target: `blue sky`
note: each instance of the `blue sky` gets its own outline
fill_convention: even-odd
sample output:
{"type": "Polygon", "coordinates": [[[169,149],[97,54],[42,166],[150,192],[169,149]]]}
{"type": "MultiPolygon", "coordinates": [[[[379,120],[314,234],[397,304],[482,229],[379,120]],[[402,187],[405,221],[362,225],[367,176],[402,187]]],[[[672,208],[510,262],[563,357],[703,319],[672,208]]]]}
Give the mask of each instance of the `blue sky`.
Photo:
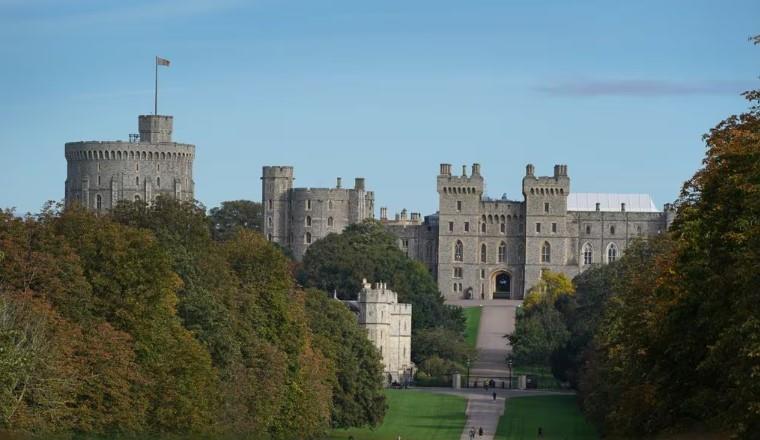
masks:
{"type": "Polygon", "coordinates": [[[481,162],[489,195],[519,198],[525,163],[534,163],[538,174],[549,175],[555,162],[568,164],[573,192],[642,192],[651,194],[659,206],[675,198],[683,182],[698,168],[705,148],[700,136],[725,117],[748,107],[739,92],[760,86],[760,48],[749,45],[748,36],[760,33],[760,2],[754,1],[390,1],[156,0],[150,1],[58,0],[0,0],[0,207],[16,207],[18,212],[37,211],[46,200],[63,198],[65,175],[64,143],[69,141],[126,139],[137,130],[137,115],[152,112],[154,55],[171,59],[172,66],[161,70],[159,113],[175,115],[174,140],[198,145],[195,166],[196,197],[209,208],[229,199],[260,199],[260,175],[262,165],[294,165],[297,186],[332,186],[339,175],[346,183],[361,175],[376,195],[376,206],[388,206],[390,214],[403,208],[428,214],[436,210],[435,178],[440,162],[460,165],[481,162]]]}

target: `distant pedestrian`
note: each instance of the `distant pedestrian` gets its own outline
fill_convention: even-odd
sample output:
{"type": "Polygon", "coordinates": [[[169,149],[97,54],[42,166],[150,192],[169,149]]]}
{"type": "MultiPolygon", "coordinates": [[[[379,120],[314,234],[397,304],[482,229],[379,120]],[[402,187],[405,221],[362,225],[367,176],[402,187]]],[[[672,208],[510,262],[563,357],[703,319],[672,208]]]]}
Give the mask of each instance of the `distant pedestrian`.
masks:
{"type": "Polygon", "coordinates": [[[474,440],[476,433],[476,431],[473,425],[469,431],[469,436],[470,440],[474,440]]]}
{"type": "Polygon", "coordinates": [[[543,432],[542,427],[539,427],[538,430],[538,438],[543,438],[543,432]]]}
{"type": "Polygon", "coordinates": [[[495,391],[492,393],[492,395],[494,402],[496,399],[496,397],[497,395],[495,391]]]}
{"type": "Polygon", "coordinates": [[[479,427],[478,434],[479,436],[483,436],[484,432],[483,428],[481,427],[479,427]]]}

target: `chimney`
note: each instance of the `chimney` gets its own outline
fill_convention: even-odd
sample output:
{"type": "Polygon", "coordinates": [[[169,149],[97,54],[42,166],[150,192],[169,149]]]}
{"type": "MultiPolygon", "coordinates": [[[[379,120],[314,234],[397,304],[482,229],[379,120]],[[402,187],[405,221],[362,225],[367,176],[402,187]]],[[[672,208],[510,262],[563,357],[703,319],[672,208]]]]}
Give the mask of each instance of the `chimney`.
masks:
{"type": "Polygon", "coordinates": [[[404,207],[401,212],[401,219],[402,221],[406,221],[407,219],[407,211],[404,207]]]}
{"type": "Polygon", "coordinates": [[[534,174],[534,165],[532,164],[527,164],[526,167],[526,176],[533,176],[534,174]]]}
{"type": "Polygon", "coordinates": [[[421,218],[421,215],[422,214],[413,212],[412,214],[411,212],[411,221],[416,223],[420,222],[421,218]]]}
{"type": "Polygon", "coordinates": [[[340,189],[342,185],[342,181],[341,177],[337,177],[336,186],[336,188],[340,189]]]}
{"type": "Polygon", "coordinates": [[[380,210],[380,220],[387,220],[387,207],[381,207],[380,210]]]}
{"type": "Polygon", "coordinates": [[[475,162],[472,166],[472,174],[473,176],[480,175],[480,164],[476,163],[475,162]]]}
{"type": "Polygon", "coordinates": [[[561,165],[554,165],[554,177],[558,177],[561,176],[561,165]]]}
{"type": "Polygon", "coordinates": [[[467,177],[466,170],[466,165],[462,165],[462,177],[467,177]]]}
{"type": "Polygon", "coordinates": [[[625,203],[621,203],[621,212],[625,212],[626,210],[626,205],[625,203]]]}
{"type": "Polygon", "coordinates": [[[440,165],[440,175],[445,176],[451,176],[451,164],[447,164],[443,163],[441,164],[440,165]]]}
{"type": "Polygon", "coordinates": [[[355,178],[355,184],[354,189],[357,190],[362,190],[362,192],[365,188],[365,179],[362,177],[359,177],[355,178]]]}
{"type": "Polygon", "coordinates": [[[600,203],[597,202],[595,205],[595,209],[597,212],[600,211],[600,203]]]}

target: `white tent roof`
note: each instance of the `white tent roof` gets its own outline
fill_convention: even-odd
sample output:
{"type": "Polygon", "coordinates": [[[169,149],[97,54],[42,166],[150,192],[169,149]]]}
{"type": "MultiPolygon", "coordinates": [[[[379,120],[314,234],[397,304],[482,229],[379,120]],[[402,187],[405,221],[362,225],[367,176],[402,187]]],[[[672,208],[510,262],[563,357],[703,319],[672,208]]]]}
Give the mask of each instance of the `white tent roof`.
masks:
{"type": "Polygon", "coordinates": [[[625,208],[627,212],[659,212],[649,194],[625,194],[603,193],[569,193],[567,200],[567,211],[596,211],[596,203],[600,203],[600,211],[610,211],[621,212],[621,203],[625,203],[625,208]]]}

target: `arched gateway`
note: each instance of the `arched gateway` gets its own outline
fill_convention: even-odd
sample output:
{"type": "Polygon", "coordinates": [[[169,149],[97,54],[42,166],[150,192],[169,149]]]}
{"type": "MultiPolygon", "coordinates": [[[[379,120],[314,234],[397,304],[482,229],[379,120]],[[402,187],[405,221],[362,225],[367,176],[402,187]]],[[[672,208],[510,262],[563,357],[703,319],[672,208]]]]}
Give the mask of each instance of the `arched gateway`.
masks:
{"type": "Polygon", "coordinates": [[[512,283],[511,276],[508,272],[504,271],[497,271],[492,276],[492,283],[491,283],[493,295],[493,299],[508,299],[511,297],[511,293],[512,283]]]}

